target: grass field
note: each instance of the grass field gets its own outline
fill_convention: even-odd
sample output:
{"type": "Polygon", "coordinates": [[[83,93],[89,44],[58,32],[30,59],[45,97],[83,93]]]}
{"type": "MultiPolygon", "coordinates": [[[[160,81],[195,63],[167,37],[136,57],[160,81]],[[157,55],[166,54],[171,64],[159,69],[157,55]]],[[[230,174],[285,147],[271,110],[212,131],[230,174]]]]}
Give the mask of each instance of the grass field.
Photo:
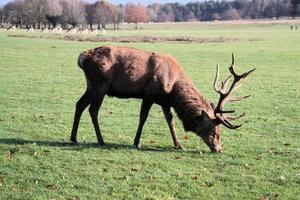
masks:
{"type": "Polygon", "coordinates": [[[139,30],[106,31],[108,35],[142,35],[167,36],[230,37],[236,39],[229,42],[179,43],[100,43],[67,41],[52,39],[35,39],[16,37],[8,37],[8,32],[0,30],[0,199],[263,199],[300,199],[300,83],[300,30],[290,30],[288,24],[211,24],[175,25],[170,26],[154,25],[144,26],[139,30]],[[102,147],[97,146],[96,137],[87,111],[83,114],[78,135],[79,144],[75,146],[68,144],[76,102],[85,90],[85,81],[83,73],[76,64],[78,54],[85,49],[96,47],[102,45],[124,45],[173,55],[206,98],[216,103],[218,97],[212,87],[216,64],[220,63],[223,77],[227,75],[232,51],[235,55],[237,72],[241,72],[254,67],[258,68],[240,88],[236,95],[252,94],[251,98],[231,106],[239,112],[247,111],[247,116],[239,121],[247,123],[237,131],[222,128],[222,136],[224,153],[220,154],[211,153],[205,144],[194,134],[184,132],[180,121],[176,118],[177,133],[185,150],[180,151],[174,150],[171,137],[162,113],[157,105],[152,108],[141,139],[142,150],[138,151],[132,146],[138,122],[139,109],[141,101],[134,99],[123,100],[106,97],[102,105],[99,118],[106,145],[102,147]]]}

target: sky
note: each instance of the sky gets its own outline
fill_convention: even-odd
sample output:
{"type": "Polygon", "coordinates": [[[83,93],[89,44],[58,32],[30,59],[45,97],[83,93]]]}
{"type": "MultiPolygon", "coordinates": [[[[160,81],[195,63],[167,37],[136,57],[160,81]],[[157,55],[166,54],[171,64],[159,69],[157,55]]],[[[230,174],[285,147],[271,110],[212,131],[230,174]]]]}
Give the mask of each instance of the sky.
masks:
{"type": "MultiPolygon", "coordinates": [[[[155,2],[160,3],[180,2],[180,3],[184,4],[190,2],[195,1],[197,0],[106,0],[109,2],[116,5],[121,4],[119,3],[125,4],[129,2],[135,3],[139,3],[145,5],[151,4],[155,2]]],[[[11,0],[0,0],[0,5],[4,5],[11,0]]],[[[90,2],[94,2],[97,0],[84,0],[82,1],[90,2]]]]}

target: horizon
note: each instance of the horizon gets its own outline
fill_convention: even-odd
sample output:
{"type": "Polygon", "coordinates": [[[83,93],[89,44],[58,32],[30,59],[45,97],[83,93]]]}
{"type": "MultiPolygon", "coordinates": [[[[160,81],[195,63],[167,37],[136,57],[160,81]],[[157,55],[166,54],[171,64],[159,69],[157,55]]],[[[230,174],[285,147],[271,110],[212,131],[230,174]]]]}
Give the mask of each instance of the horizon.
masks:
{"type": "MultiPolygon", "coordinates": [[[[168,3],[176,3],[176,2],[184,4],[191,2],[194,2],[198,0],[106,0],[109,2],[116,5],[121,4],[125,4],[130,2],[132,3],[136,3],[141,4],[145,6],[149,5],[153,3],[159,3],[163,4],[168,3]]],[[[0,6],[2,6],[13,0],[0,0],[0,6]]],[[[83,1],[91,3],[98,1],[96,0],[83,0],[83,1]]]]}

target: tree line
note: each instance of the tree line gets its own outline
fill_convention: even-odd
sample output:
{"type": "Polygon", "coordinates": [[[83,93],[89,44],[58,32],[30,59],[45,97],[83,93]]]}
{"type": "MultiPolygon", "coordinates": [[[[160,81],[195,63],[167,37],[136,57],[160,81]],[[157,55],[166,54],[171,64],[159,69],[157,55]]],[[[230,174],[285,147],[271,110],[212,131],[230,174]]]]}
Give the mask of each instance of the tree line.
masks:
{"type": "Polygon", "coordinates": [[[173,21],[177,22],[186,21],[191,21],[195,20],[199,21],[226,20],[251,19],[273,18],[286,17],[294,17],[298,15],[300,10],[300,0],[234,0],[232,1],[214,1],[194,2],[188,3],[184,5],[179,3],[170,3],[162,5],[158,4],[153,4],[148,6],[148,12],[152,21],[162,22],[163,21],[173,21]]]}
{"type": "Polygon", "coordinates": [[[40,29],[41,27],[56,28],[58,24],[64,28],[70,27],[74,28],[80,26],[83,28],[89,26],[91,30],[95,26],[99,29],[106,28],[106,24],[113,24],[116,29],[119,24],[125,21],[131,23],[145,22],[149,21],[149,17],[146,12],[146,8],[141,5],[131,4],[131,3],[124,5],[113,5],[107,1],[101,0],[94,3],[89,3],[79,0],[14,0],[9,2],[0,9],[1,26],[8,25],[13,25],[17,27],[36,28],[40,29]]]}
{"type": "Polygon", "coordinates": [[[295,17],[299,15],[300,11],[300,0],[249,0],[217,1],[192,2],[187,4],[175,3],[170,3],[164,4],[154,3],[145,7],[144,6],[130,3],[123,5],[115,5],[104,0],[100,0],[93,3],[89,3],[79,0],[13,0],[0,8],[0,22],[2,27],[5,25],[14,25],[18,27],[27,27],[39,28],[43,27],[54,28],[59,24],[64,28],[69,27],[78,27],[78,26],[101,29],[106,27],[107,24],[113,24],[113,28],[118,28],[120,23],[127,22],[136,24],[137,29],[137,22],[146,22],[150,21],[157,22],[171,22],[194,21],[228,20],[247,19],[275,18],[286,17],[295,17]]]}

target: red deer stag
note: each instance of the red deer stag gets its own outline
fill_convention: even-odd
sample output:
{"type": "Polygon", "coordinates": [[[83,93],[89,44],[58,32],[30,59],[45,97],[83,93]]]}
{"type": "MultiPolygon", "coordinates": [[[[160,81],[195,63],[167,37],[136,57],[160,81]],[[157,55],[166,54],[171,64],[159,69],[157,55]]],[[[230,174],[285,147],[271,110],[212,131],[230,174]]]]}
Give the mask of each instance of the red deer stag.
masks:
{"type": "Polygon", "coordinates": [[[104,144],[97,118],[99,109],[105,95],[113,96],[121,98],[138,98],[142,99],[139,122],[135,139],[133,144],[140,149],[140,139],[142,132],[143,126],[146,120],[150,109],[153,103],[160,105],[170,130],[174,144],[176,149],[182,149],[176,135],[171,108],[172,106],[183,124],[185,131],[190,131],[194,132],[203,139],[203,140],[213,152],[222,152],[220,125],[222,124],[228,128],[233,129],[239,128],[241,125],[236,126],[231,123],[232,120],[242,117],[243,115],[236,117],[228,116],[227,113],[233,113],[233,110],[229,111],[224,110],[225,103],[244,99],[250,96],[233,99],[231,97],[233,92],[236,90],[239,83],[256,69],[253,69],[238,76],[234,70],[234,58],[232,54],[232,63],[229,69],[232,74],[222,84],[220,89],[216,88],[219,77],[219,67],[217,64],[217,71],[214,83],[214,90],[220,94],[219,101],[216,108],[204,98],[184,72],[175,59],[170,56],[142,51],[137,49],[122,47],[105,46],[82,52],[78,60],[79,67],[84,71],[87,83],[87,87],[86,91],[76,104],[76,108],[70,141],[77,143],[77,132],[80,119],[82,113],[89,104],[89,111],[99,144],[104,144]],[[228,82],[233,75],[234,80],[227,92],[228,82]]]}

